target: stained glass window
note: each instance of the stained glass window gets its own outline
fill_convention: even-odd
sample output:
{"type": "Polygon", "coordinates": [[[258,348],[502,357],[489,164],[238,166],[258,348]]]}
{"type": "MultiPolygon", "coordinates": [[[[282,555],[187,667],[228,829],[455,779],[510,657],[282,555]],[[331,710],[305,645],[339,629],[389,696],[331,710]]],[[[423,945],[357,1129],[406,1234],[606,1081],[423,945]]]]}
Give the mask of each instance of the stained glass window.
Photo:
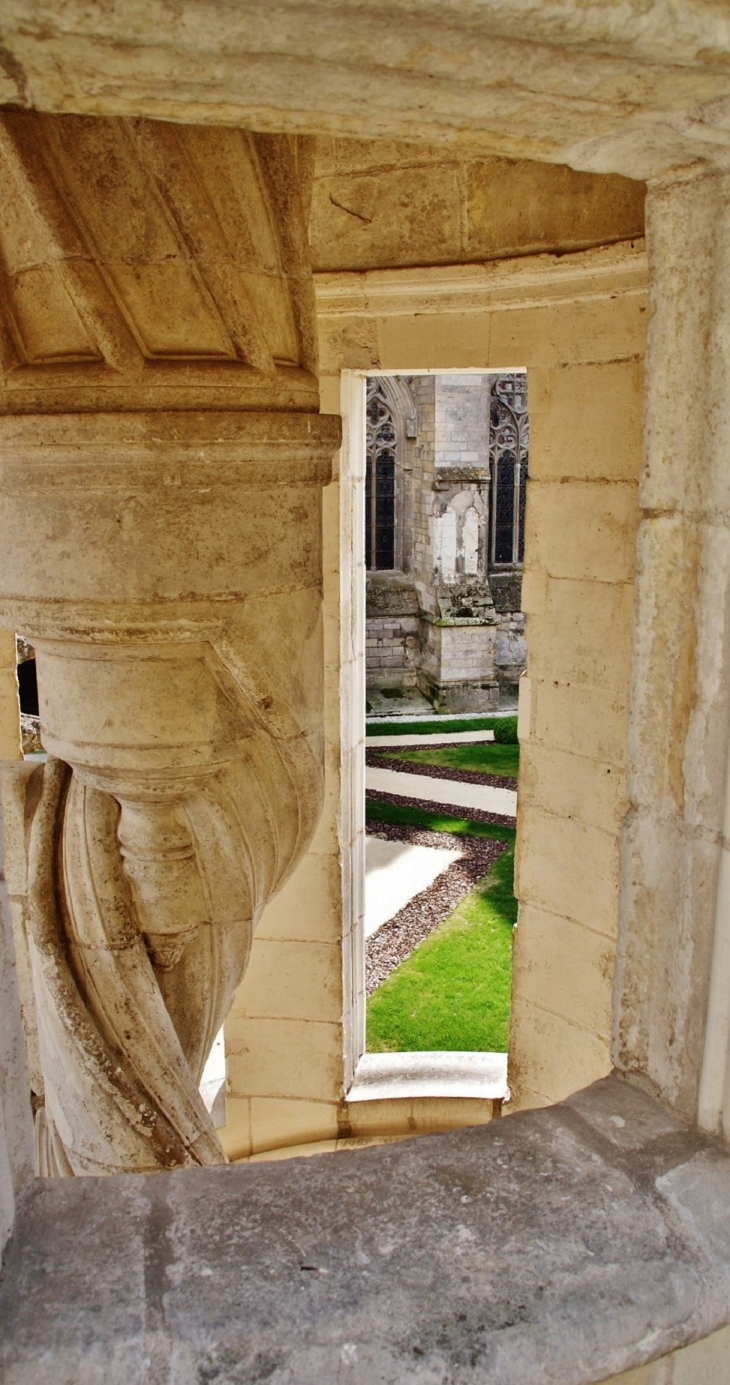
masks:
{"type": "Polygon", "coordinates": [[[396,464],[396,431],[391,409],[382,382],[372,378],[367,384],[366,429],[365,561],[367,570],[388,570],[395,568],[396,464]]]}
{"type": "Polygon", "coordinates": [[[492,566],[514,566],[522,563],[524,552],[524,523],[529,444],[529,420],[527,410],[527,377],[523,372],[493,376],[490,388],[490,453],[492,484],[490,555],[492,566]]]}

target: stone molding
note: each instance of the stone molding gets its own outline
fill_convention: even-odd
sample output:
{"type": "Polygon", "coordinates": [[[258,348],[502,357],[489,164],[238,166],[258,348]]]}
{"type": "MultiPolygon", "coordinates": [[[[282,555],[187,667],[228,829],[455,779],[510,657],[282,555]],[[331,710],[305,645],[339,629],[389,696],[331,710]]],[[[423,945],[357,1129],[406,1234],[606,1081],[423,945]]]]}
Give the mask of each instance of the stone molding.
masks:
{"type": "MultiPolygon", "coordinates": [[[[317,273],[314,277],[318,316],[323,318],[372,317],[452,313],[479,313],[532,308],[583,300],[598,300],[634,294],[645,295],[648,281],[648,269],[643,240],[561,256],[547,254],[486,263],[341,273],[317,273]]],[[[378,368],[378,375],[394,373],[378,368]]]]}
{"type": "Polygon", "coordinates": [[[241,129],[215,130],[154,121],[52,116],[14,110],[0,116],[0,176],[4,190],[0,213],[0,407],[6,412],[183,407],[317,409],[316,342],[306,218],[309,179],[303,165],[314,158],[312,142],[254,134],[241,129]]]}

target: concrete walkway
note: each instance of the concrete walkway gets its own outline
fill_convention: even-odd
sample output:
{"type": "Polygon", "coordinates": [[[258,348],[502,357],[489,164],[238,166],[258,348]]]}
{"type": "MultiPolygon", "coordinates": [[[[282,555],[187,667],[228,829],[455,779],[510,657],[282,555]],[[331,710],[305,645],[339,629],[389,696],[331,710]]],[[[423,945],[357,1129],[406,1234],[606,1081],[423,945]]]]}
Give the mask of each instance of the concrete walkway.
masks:
{"type": "Polygon", "coordinates": [[[385,923],[392,918],[415,896],[432,885],[439,875],[460,857],[461,852],[394,841],[385,841],[375,837],[367,837],[366,842],[365,906],[365,938],[369,938],[385,923]]]}
{"type": "Polygon", "coordinates": [[[385,769],[366,767],[366,789],[412,798],[443,805],[452,805],[468,809],[475,809],[512,817],[516,816],[517,796],[516,791],[485,785],[438,779],[423,775],[406,773],[385,769]]]}
{"type": "Polygon", "coordinates": [[[433,745],[456,744],[485,743],[494,741],[494,730],[489,730],[475,731],[451,732],[419,735],[415,734],[371,736],[366,737],[365,743],[366,749],[374,748],[419,747],[426,748],[433,745]]]}

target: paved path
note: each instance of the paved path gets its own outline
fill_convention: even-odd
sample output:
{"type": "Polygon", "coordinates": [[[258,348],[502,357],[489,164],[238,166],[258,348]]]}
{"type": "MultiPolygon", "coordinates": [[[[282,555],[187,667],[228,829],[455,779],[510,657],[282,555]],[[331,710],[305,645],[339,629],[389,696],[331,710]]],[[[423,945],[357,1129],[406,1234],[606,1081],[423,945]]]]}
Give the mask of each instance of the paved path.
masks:
{"type": "Polygon", "coordinates": [[[486,785],[436,779],[423,775],[406,773],[385,769],[366,767],[366,788],[373,790],[439,804],[475,809],[511,817],[516,815],[517,795],[515,791],[486,785]]]}
{"type": "Polygon", "coordinates": [[[365,914],[365,938],[369,938],[385,923],[395,916],[413,897],[429,887],[443,871],[460,858],[461,852],[395,841],[385,841],[375,837],[366,837],[365,914]]]}
{"type": "Polygon", "coordinates": [[[485,743],[494,741],[494,730],[489,730],[476,731],[452,732],[419,735],[415,734],[371,736],[366,737],[365,744],[367,749],[373,748],[404,747],[409,746],[426,748],[431,745],[485,743]]]}

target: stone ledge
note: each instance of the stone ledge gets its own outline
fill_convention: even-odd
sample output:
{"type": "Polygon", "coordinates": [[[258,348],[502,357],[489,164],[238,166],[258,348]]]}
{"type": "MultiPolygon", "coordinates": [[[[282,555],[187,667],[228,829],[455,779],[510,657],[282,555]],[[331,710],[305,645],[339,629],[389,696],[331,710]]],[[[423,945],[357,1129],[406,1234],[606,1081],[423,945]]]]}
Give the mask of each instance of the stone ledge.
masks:
{"type": "Polygon", "coordinates": [[[599,1382],[708,1334],[730,1320],[730,1158],[723,1147],[679,1122],[648,1097],[613,1076],[556,1106],[474,1128],[352,1152],[347,1159],[316,1158],[166,1174],[36,1181],[23,1205],[0,1293],[0,1371],[5,1385],[96,1385],[269,1381],[274,1385],[318,1385],[331,1381],[368,1385],[417,1381],[427,1385],[543,1385],[599,1382]]]}
{"type": "Polygon", "coordinates": [[[507,1053],[425,1051],[421,1052],[364,1054],[358,1062],[353,1084],[346,1096],[348,1105],[363,1101],[397,1099],[446,1097],[468,1099],[506,1100],[507,1094],[507,1053]]]}

